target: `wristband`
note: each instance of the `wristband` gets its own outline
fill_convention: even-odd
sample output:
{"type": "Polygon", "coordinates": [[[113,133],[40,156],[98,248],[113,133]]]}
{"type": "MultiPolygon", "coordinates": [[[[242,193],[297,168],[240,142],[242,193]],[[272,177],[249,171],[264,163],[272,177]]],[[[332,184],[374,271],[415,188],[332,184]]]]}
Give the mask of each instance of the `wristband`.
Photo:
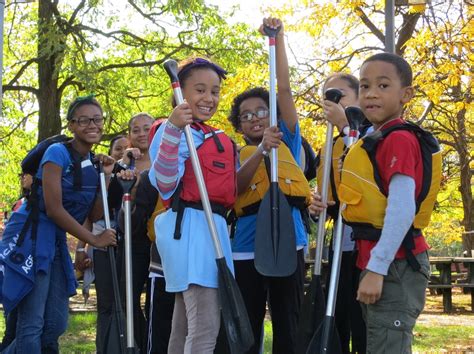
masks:
{"type": "Polygon", "coordinates": [[[77,247],[76,252],[85,252],[86,251],[85,248],[78,248],[77,247]]]}
{"type": "Polygon", "coordinates": [[[265,150],[262,143],[260,143],[257,148],[261,153],[264,156],[268,156],[269,154],[269,152],[265,150]]]}

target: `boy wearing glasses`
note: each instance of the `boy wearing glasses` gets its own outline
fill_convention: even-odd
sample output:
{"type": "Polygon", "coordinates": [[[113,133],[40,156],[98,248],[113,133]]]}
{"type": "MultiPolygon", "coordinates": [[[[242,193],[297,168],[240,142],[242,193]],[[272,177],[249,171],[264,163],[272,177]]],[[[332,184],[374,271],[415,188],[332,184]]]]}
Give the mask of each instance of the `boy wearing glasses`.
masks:
{"type": "Polygon", "coordinates": [[[274,28],[281,27],[276,39],[276,68],[278,88],[279,127],[269,127],[269,92],[262,88],[255,88],[245,91],[234,99],[229,119],[238,133],[242,133],[247,145],[241,149],[239,159],[240,167],[237,173],[238,197],[235,208],[238,217],[232,245],[236,279],[245,302],[254,334],[255,344],[247,353],[259,353],[267,298],[271,309],[273,332],[273,353],[295,353],[296,335],[300,306],[303,298],[304,260],[303,248],[306,244],[307,235],[301,212],[310,200],[310,189],[301,167],[301,158],[302,140],[299,129],[297,114],[290,88],[288,64],[285,48],[283,26],[279,19],[264,19],[264,24],[274,28]],[[296,271],[288,277],[267,277],[259,274],[254,265],[254,247],[257,215],[259,203],[269,188],[269,178],[265,166],[264,159],[272,148],[278,148],[280,171],[285,170],[288,178],[279,175],[280,187],[285,195],[296,196],[291,193],[285,193],[283,184],[291,184],[290,190],[298,190],[300,199],[306,202],[299,208],[292,205],[292,215],[295,227],[298,263],[296,271]]]}

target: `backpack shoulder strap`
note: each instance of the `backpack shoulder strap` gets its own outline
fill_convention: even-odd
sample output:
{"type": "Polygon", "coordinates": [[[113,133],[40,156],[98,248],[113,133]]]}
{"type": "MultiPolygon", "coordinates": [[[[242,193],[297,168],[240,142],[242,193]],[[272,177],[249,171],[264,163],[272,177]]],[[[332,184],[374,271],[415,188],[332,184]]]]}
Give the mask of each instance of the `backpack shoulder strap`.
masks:
{"type": "Polygon", "coordinates": [[[69,141],[64,143],[63,143],[70,155],[71,159],[73,163],[73,184],[74,190],[81,190],[82,186],[82,165],[81,167],[82,158],[78,152],[73,148],[71,143],[69,141]]]}

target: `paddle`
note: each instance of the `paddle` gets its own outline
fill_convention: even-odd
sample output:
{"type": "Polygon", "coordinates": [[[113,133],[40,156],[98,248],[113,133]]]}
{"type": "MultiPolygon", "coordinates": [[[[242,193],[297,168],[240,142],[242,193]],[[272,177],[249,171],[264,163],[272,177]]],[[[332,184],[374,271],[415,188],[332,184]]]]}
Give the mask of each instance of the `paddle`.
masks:
{"type": "MultiPolygon", "coordinates": [[[[132,275],[131,234],[131,190],[136,182],[136,178],[135,176],[131,179],[127,179],[119,178],[118,180],[122,188],[124,194],[123,194],[122,199],[124,211],[124,226],[125,236],[124,234],[125,256],[126,304],[126,312],[127,338],[126,336],[127,344],[127,353],[133,353],[137,352],[134,341],[134,328],[133,305],[133,299],[132,286],[133,282],[132,275]]],[[[130,160],[130,170],[134,171],[134,160],[133,156],[129,151],[128,156],[130,160]]]]}
{"type": "MultiPolygon", "coordinates": [[[[258,211],[256,223],[255,242],[255,257],[254,261],[257,271],[264,276],[281,277],[289,276],[295,272],[297,264],[296,241],[292,212],[285,196],[280,189],[278,183],[278,149],[272,148],[270,154],[271,163],[270,166],[270,186],[261,203],[258,211]]],[[[264,25],[264,32],[269,38],[270,95],[270,126],[277,126],[276,93],[276,65],[275,46],[276,36],[280,28],[273,29],[264,25]]],[[[268,166],[268,159],[266,163],[268,166]]]]}
{"type": "MultiPolygon", "coordinates": [[[[334,248],[333,261],[331,269],[331,274],[328,292],[328,296],[325,316],[323,321],[315,333],[308,347],[307,354],[322,353],[328,353],[337,354],[342,352],[339,336],[335,324],[335,317],[334,317],[336,302],[340,269],[342,252],[342,236],[343,232],[342,213],[346,206],[343,202],[339,208],[334,241],[334,248]]],[[[350,126],[349,140],[348,145],[349,147],[356,142],[358,135],[358,130],[365,118],[360,108],[349,106],[344,110],[350,126]]]]}
{"type": "MultiPolygon", "coordinates": [[[[325,296],[322,288],[321,275],[322,252],[326,231],[325,226],[326,222],[327,210],[324,208],[319,215],[318,229],[316,242],[316,250],[313,275],[309,288],[306,292],[300,312],[300,316],[297,345],[297,353],[304,353],[307,349],[309,343],[317,328],[324,318],[325,305],[325,296]]],[[[328,120],[324,153],[324,160],[321,191],[321,201],[326,204],[328,200],[328,190],[330,174],[330,170],[332,167],[333,126],[328,120]]],[[[342,92],[334,88],[330,88],[325,91],[325,99],[338,104],[342,96],[342,92]]]]}
{"type": "MultiPolygon", "coordinates": [[[[113,247],[109,246],[107,248],[110,264],[114,297],[114,303],[115,311],[113,314],[108,330],[104,339],[104,353],[108,354],[119,352],[123,354],[126,353],[125,346],[124,320],[121,302],[115,255],[113,247]]],[[[110,218],[107,195],[107,190],[102,163],[99,163],[100,177],[101,195],[102,199],[105,225],[105,229],[111,229],[111,225],[110,218]]]]}
{"type": "MultiPolygon", "coordinates": [[[[232,353],[241,353],[247,351],[253,344],[254,340],[252,331],[245,305],[242,298],[239,288],[234,278],[227,265],[218,236],[208,196],[194,142],[190,126],[188,124],[184,129],[186,139],[194,172],[196,178],[203,207],[215,250],[219,281],[218,294],[222,313],[223,323],[226,331],[229,347],[232,353]]],[[[183,103],[183,98],[177,73],[177,63],[173,60],[167,60],[164,64],[164,68],[170,78],[176,102],[178,105],[183,103]]]]}

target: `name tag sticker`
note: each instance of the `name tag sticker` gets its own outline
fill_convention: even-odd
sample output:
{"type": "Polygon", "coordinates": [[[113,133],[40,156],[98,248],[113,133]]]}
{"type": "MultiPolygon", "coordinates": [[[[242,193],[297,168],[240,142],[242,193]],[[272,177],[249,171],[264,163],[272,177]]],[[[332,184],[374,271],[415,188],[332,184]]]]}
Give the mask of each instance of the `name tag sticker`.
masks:
{"type": "Polygon", "coordinates": [[[89,166],[92,166],[92,162],[88,159],[84,160],[81,163],[81,168],[85,168],[89,166]]]}

